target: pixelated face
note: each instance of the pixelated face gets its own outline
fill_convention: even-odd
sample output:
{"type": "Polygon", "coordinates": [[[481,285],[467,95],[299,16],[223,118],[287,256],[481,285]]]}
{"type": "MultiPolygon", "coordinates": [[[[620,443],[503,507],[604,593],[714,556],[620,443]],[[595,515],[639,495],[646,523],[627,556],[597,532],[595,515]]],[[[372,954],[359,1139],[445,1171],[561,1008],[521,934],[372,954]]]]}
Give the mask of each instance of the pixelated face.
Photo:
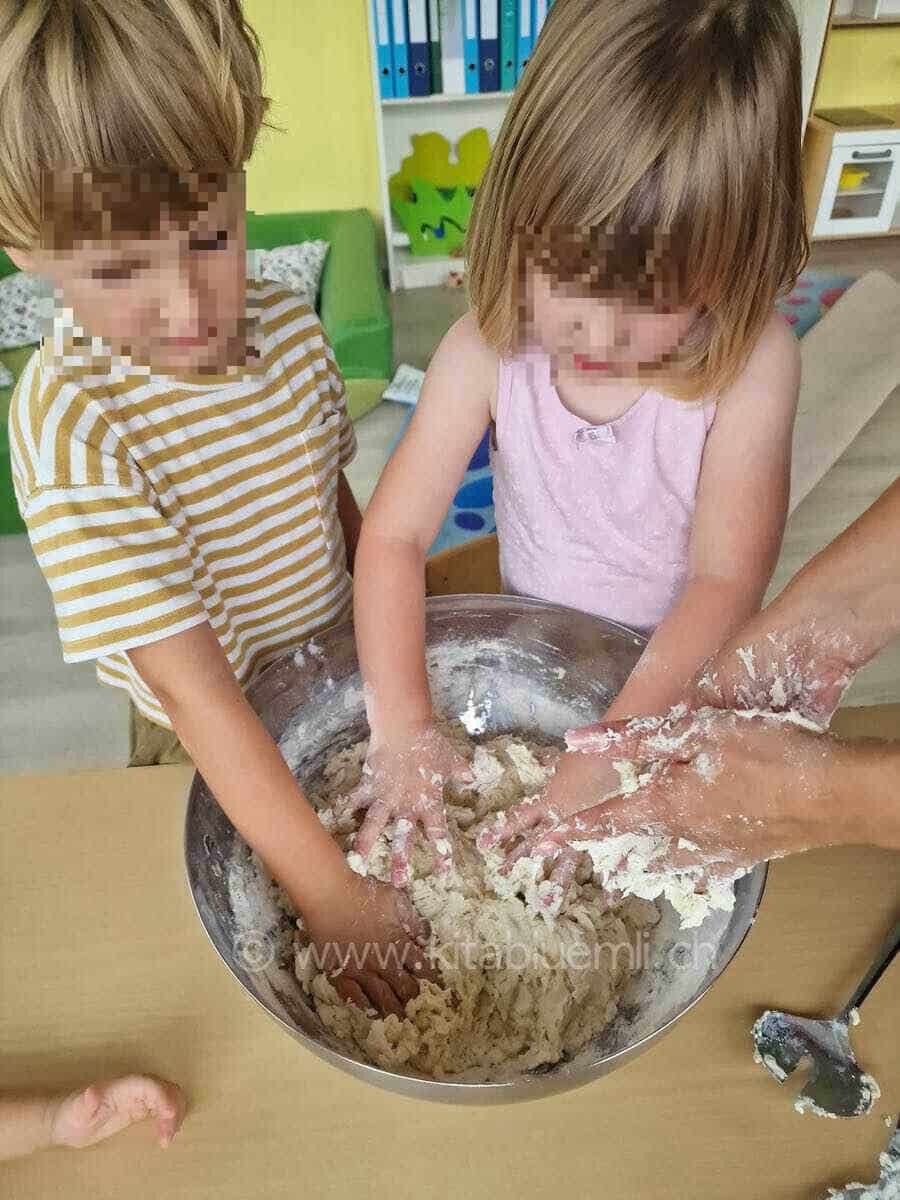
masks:
{"type": "Polygon", "coordinates": [[[659,298],[642,302],[630,297],[601,299],[586,295],[584,286],[559,281],[540,269],[529,271],[525,311],[533,332],[543,350],[553,359],[557,373],[576,376],[583,382],[633,378],[638,371],[659,367],[678,347],[697,316],[696,309],[670,307],[659,298]]]}
{"type": "Polygon", "coordinates": [[[228,174],[228,188],[213,199],[205,212],[197,214],[182,231],[164,213],[159,233],[107,243],[89,242],[67,251],[39,251],[29,255],[11,254],[19,266],[50,279],[87,334],[108,340],[114,352],[166,372],[224,369],[244,353],[246,273],[245,179],[242,170],[228,174]]]}

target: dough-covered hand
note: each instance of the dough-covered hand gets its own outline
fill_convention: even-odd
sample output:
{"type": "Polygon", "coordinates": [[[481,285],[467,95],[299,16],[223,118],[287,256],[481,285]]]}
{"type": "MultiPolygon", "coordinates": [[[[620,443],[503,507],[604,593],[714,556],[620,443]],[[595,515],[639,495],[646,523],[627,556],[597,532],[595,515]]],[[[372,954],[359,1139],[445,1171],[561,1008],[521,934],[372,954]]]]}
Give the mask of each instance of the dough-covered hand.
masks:
{"type": "Polygon", "coordinates": [[[365,1009],[375,1008],[382,1016],[392,1013],[402,1017],[407,1001],[417,997],[420,979],[436,980],[437,974],[424,948],[428,930],[406,895],[388,884],[354,875],[340,902],[329,904],[327,913],[304,915],[304,922],[315,948],[316,966],[328,976],[339,995],[365,1009]]]}
{"type": "MultiPolygon", "coordinates": [[[[565,754],[554,757],[554,771],[540,796],[525,800],[499,815],[479,833],[476,844],[483,854],[497,849],[509,851],[504,870],[508,870],[526,851],[523,847],[531,846],[541,833],[554,829],[571,816],[597,803],[599,799],[617,792],[620,785],[618,771],[609,763],[595,756],[565,754]]],[[[551,859],[548,880],[566,889],[575,877],[584,856],[558,841],[542,857],[551,859]]]]}
{"type": "Polygon", "coordinates": [[[151,1117],[155,1120],[160,1147],[166,1148],[179,1130],[185,1114],[185,1102],[182,1092],[175,1084],[149,1076],[131,1075],[95,1084],[55,1102],[49,1114],[51,1144],[59,1147],[84,1148],[114,1135],[135,1123],[151,1117]]]}
{"type": "Polygon", "coordinates": [[[647,720],[612,723],[604,733],[568,738],[589,755],[592,740],[603,755],[613,746],[617,757],[635,763],[636,791],[610,799],[568,821],[537,828],[512,856],[552,857],[572,842],[654,829],[672,837],[671,866],[703,865],[710,875],[730,876],[759,862],[838,842],[845,833],[829,780],[839,757],[853,751],[836,739],[775,718],[707,708],[658,722],[649,730],[647,720]]]}
{"type": "Polygon", "coordinates": [[[756,617],[707,662],[690,685],[684,698],[690,708],[709,706],[727,709],[756,709],[780,712],[792,710],[824,728],[828,726],[860,664],[859,650],[845,633],[820,621],[808,621],[773,627],[771,614],[764,612],[756,617]]]}
{"type": "MultiPolygon", "coordinates": [[[[606,797],[617,793],[621,788],[621,777],[611,761],[601,757],[566,753],[558,757],[554,772],[540,796],[526,800],[507,810],[479,833],[477,840],[478,848],[484,851],[507,845],[515,839],[549,821],[557,823],[582,810],[593,806],[606,797]]],[[[586,731],[592,733],[596,727],[586,727],[586,731]]]]}
{"type": "Polygon", "coordinates": [[[361,784],[349,798],[348,809],[352,812],[368,809],[366,817],[354,843],[354,851],[366,860],[379,836],[394,821],[392,844],[392,882],[396,888],[408,884],[410,843],[416,824],[420,824],[433,850],[436,874],[444,874],[452,864],[452,852],[443,797],[444,783],[450,782],[463,787],[474,782],[470,763],[433,725],[400,739],[395,739],[370,752],[361,784]]]}

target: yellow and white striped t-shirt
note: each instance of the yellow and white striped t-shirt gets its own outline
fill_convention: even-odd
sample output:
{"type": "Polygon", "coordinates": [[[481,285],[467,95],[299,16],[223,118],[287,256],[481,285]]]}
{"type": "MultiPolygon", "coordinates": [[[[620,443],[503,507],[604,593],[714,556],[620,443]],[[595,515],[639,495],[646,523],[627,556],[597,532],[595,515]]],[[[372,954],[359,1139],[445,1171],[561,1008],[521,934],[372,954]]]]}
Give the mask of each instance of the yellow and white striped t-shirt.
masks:
{"type": "Polygon", "coordinates": [[[71,309],[56,315],[52,333],[27,364],[13,394],[9,423],[15,493],[34,550],[54,600],[65,661],[96,660],[99,679],[127,690],[144,715],[169,728],[167,716],[124,652],[209,621],[240,683],[245,684],[271,659],[313,633],[350,615],[351,591],[342,529],[337,514],[337,476],[356,450],[334,353],[313,309],[278,283],[247,281],[247,310],[260,358],[226,376],[161,375],[112,355],[102,342],[74,336],[71,309]]]}

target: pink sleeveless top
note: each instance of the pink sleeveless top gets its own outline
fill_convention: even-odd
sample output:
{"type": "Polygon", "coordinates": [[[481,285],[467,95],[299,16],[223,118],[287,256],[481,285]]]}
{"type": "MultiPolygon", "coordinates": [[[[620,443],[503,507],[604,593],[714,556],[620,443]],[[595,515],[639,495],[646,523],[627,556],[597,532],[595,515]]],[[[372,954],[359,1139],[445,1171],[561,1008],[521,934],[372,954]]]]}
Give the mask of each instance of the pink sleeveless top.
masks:
{"type": "Polygon", "coordinates": [[[530,351],[527,355],[500,362],[496,422],[491,452],[501,575],[505,592],[540,598],[617,621],[644,633],[656,627],[677,600],[686,581],[690,535],[702,457],[716,406],[687,404],[648,389],[619,419],[594,427],[565,408],[551,380],[549,357],[530,351]]]}

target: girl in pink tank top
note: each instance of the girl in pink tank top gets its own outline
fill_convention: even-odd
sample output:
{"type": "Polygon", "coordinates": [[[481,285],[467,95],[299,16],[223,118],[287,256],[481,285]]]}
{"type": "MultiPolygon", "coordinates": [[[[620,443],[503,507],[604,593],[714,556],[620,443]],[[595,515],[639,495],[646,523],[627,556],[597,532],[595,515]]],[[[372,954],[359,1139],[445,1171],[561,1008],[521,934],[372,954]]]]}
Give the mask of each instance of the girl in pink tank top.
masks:
{"type": "MultiPolygon", "coordinates": [[[[495,508],[503,589],[596,614],[651,635],[643,657],[606,716],[665,713],[697,670],[760,606],[779,552],[787,510],[793,424],[799,386],[799,354],[795,336],[775,308],[776,299],[792,287],[807,255],[800,165],[802,115],[799,35],[789,0],[614,0],[560,0],[552,9],[510,106],[477,194],[466,245],[470,312],[449,331],[432,359],[413,421],[389,464],[366,514],[355,570],[355,619],[372,731],[369,795],[379,801],[357,843],[364,850],[395,815],[424,824],[440,861],[446,849],[439,778],[459,770],[459,761],[434,727],[424,663],[423,560],[487,425],[492,425],[495,508]]],[[[617,783],[592,777],[584,755],[566,755],[550,785],[554,810],[565,816],[617,783]]]]}
{"type": "Polygon", "coordinates": [[[594,426],[565,408],[552,381],[547,355],[500,361],[491,458],[494,474],[494,500],[504,592],[534,596],[605,617],[646,633],[657,626],[679,597],[688,574],[690,537],[702,457],[716,407],[684,404],[649,388],[618,418],[594,426]]]}

